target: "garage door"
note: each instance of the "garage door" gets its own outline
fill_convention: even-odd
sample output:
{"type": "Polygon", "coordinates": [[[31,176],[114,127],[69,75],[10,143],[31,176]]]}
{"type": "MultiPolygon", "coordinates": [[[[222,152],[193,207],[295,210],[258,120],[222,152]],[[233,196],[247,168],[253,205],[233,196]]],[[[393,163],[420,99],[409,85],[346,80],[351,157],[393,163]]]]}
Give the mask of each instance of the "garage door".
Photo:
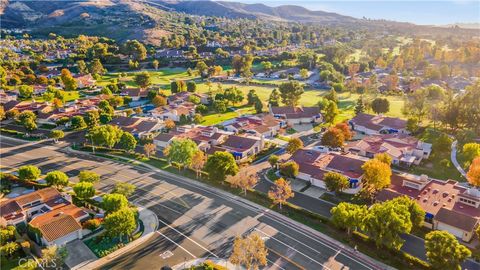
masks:
{"type": "Polygon", "coordinates": [[[462,238],[464,233],[463,231],[459,229],[443,223],[439,222],[438,221],[438,225],[437,230],[443,230],[447,231],[451,233],[457,237],[462,238]]]}

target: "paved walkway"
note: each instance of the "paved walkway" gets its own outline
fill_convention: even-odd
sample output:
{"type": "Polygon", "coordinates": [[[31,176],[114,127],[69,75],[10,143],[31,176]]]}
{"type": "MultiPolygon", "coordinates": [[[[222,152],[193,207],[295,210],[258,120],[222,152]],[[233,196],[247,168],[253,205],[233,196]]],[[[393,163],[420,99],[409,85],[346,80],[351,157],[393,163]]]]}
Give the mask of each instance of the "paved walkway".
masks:
{"type": "Polygon", "coordinates": [[[125,253],[142,244],[148,240],[153,236],[159,224],[157,215],[153,212],[146,208],[142,207],[138,207],[139,213],[139,219],[143,222],[144,226],[144,231],[142,235],[139,239],[133,241],[124,247],[106,256],[93,261],[91,260],[83,262],[71,268],[73,270],[89,270],[98,268],[114,259],[119,256],[125,253]]]}
{"type": "Polygon", "coordinates": [[[456,140],[452,142],[451,149],[451,160],[453,164],[456,168],[461,174],[466,179],[467,178],[466,173],[459,163],[458,164],[457,157],[457,147],[458,141],[456,140]]]}

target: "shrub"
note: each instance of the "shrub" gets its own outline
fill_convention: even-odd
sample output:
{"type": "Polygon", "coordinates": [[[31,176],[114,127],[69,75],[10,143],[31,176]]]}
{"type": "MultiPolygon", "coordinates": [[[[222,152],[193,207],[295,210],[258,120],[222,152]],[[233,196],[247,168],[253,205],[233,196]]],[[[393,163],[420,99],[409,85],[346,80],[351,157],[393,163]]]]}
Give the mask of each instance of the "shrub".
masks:
{"type": "Polygon", "coordinates": [[[83,227],[86,229],[93,231],[97,229],[100,225],[101,223],[99,219],[90,219],[83,223],[83,227]]]}

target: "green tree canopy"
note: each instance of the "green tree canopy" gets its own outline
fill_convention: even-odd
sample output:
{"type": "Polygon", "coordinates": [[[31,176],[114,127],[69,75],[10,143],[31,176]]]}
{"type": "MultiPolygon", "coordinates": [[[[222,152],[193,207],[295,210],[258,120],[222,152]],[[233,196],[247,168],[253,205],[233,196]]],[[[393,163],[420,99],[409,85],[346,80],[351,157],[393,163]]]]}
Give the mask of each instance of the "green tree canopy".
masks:
{"type": "Polygon", "coordinates": [[[137,144],[137,140],[135,138],[131,133],[127,132],[123,132],[118,143],[121,148],[129,152],[135,150],[137,144]]]}
{"type": "Polygon", "coordinates": [[[135,215],[133,211],[129,208],[124,207],[118,210],[107,215],[104,221],[103,225],[109,236],[114,237],[130,236],[136,228],[136,224],[135,215]]]}
{"type": "Polygon", "coordinates": [[[78,176],[79,177],[79,181],[82,182],[96,183],[100,181],[100,175],[92,171],[90,171],[84,170],[80,172],[78,176]]]}
{"type": "Polygon", "coordinates": [[[25,181],[34,181],[36,180],[40,177],[41,173],[40,169],[38,167],[31,165],[26,165],[21,167],[20,167],[18,171],[18,176],[20,180],[25,181]]]}
{"type": "Polygon", "coordinates": [[[222,152],[218,151],[208,157],[204,170],[208,173],[210,179],[217,181],[225,181],[227,175],[233,176],[237,174],[239,170],[238,166],[233,157],[233,155],[227,152],[222,152]]]}
{"type": "Polygon", "coordinates": [[[342,202],[336,206],[331,209],[332,221],[334,224],[336,226],[343,229],[346,229],[349,236],[353,230],[363,229],[363,220],[367,214],[367,207],[364,205],[350,204],[352,203],[342,202]]]}
{"type": "Polygon", "coordinates": [[[83,199],[87,199],[93,197],[95,194],[95,190],[93,184],[89,182],[78,182],[73,188],[73,190],[78,198],[83,199]]]}
{"type": "Polygon", "coordinates": [[[282,83],[279,87],[280,94],[282,101],[285,105],[293,107],[297,106],[301,96],[304,92],[303,86],[297,81],[291,81],[283,83],[282,83]]]}
{"type": "Polygon", "coordinates": [[[471,256],[471,252],[468,248],[463,245],[461,245],[455,237],[455,236],[446,231],[430,231],[425,237],[425,245],[426,255],[428,260],[434,269],[457,270],[461,270],[461,263],[471,256]]]}
{"type": "Polygon", "coordinates": [[[124,195],[120,194],[112,193],[114,194],[107,194],[103,196],[102,207],[106,212],[111,213],[112,213],[128,206],[128,201],[126,197],[124,195]]]}
{"type": "Polygon", "coordinates": [[[323,181],[325,182],[325,183],[327,190],[332,191],[337,193],[349,188],[349,179],[345,176],[339,173],[335,172],[329,172],[324,175],[323,181]]]}
{"type": "Polygon", "coordinates": [[[63,187],[68,185],[69,181],[69,180],[68,176],[64,173],[60,171],[53,171],[48,173],[47,174],[45,178],[45,179],[48,184],[48,185],[58,187],[63,187]]]}
{"type": "Polygon", "coordinates": [[[165,151],[168,154],[166,155],[169,161],[169,162],[178,164],[179,168],[183,167],[190,166],[192,161],[192,158],[197,151],[199,151],[196,143],[190,139],[174,139],[168,146],[165,151]]]}

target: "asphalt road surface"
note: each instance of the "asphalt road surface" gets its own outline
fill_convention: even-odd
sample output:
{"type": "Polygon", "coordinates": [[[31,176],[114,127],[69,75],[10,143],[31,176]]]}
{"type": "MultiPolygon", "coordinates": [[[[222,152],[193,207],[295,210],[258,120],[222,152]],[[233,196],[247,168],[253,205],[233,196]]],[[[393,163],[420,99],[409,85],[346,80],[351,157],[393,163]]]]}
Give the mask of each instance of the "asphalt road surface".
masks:
{"type": "Polygon", "coordinates": [[[71,153],[63,144],[57,145],[19,142],[2,136],[0,142],[0,163],[2,171],[9,171],[24,165],[34,165],[39,167],[44,174],[52,170],[61,170],[71,177],[71,181],[76,182],[79,171],[90,170],[99,173],[102,177],[96,188],[108,193],[116,182],[128,182],[137,186],[137,190],[131,199],[135,203],[148,207],[159,216],[159,226],[155,236],[143,244],[109,262],[103,269],[159,269],[165,265],[175,265],[197,258],[209,257],[228,258],[235,237],[253,232],[259,233],[265,240],[268,248],[268,269],[353,269],[357,270],[370,269],[382,269],[374,261],[327,240],[320,234],[304,227],[282,216],[238,199],[235,195],[226,194],[210,187],[201,185],[178,176],[153,171],[146,168],[119,163],[91,155],[71,153]]]}

